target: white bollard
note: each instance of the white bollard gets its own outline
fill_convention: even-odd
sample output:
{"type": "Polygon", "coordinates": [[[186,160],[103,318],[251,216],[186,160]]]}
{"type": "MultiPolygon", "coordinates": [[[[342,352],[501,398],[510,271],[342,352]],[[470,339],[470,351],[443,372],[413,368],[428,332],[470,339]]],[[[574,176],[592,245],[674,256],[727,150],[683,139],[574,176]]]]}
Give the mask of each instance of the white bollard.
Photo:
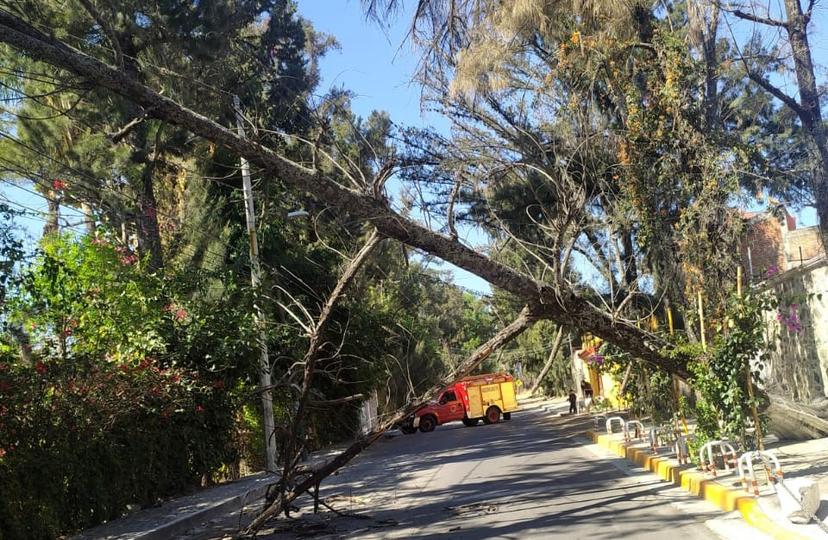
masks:
{"type": "Polygon", "coordinates": [[[715,440],[707,443],[699,450],[700,468],[703,471],[712,473],[713,477],[717,477],[717,471],[714,456],[714,447],[718,446],[719,452],[722,456],[724,466],[725,470],[729,471],[732,464],[733,468],[737,467],[738,461],[735,450],[731,444],[724,440],[715,440]],[[705,453],[707,457],[705,460],[705,453]]]}
{"type": "Polygon", "coordinates": [[[643,438],[643,434],[645,431],[643,424],[639,421],[636,420],[626,421],[623,428],[624,432],[624,436],[625,442],[630,442],[633,438],[638,439],[643,438]],[[630,435],[632,429],[636,430],[635,431],[635,438],[630,435]]]}
{"type": "Polygon", "coordinates": [[[778,460],[774,454],[762,451],[753,451],[745,453],[739,457],[738,464],[738,470],[741,482],[746,492],[750,493],[752,487],[754,497],[759,497],[759,489],[754,467],[754,461],[760,462],[767,472],[768,481],[772,488],[777,491],[773,483],[783,481],[783,474],[778,460]]]}
{"type": "Polygon", "coordinates": [[[608,435],[613,435],[613,424],[617,422],[620,426],[622,432],[624,429],[624,419],[619,416],[616,416],[607,418],[606,423],[606,430],[608,435]]]}

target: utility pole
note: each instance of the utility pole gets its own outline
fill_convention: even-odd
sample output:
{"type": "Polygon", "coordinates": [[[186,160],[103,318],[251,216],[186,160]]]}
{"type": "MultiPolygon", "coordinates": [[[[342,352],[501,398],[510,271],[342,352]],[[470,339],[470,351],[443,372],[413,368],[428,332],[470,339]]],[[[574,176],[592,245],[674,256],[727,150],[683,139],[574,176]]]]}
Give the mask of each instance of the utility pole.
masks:
{"type": "MultiPolygon", "coordinates": [[[[249,239],[249,253],[251,264],[251,283],[255,294],[254,317],[256,327],[258,331],[258,339],[260,352],[259,369],[266,457],[266,469],[270,472],[276,471],[276,450],[274,436],[275,428],[271,390],[271,378],[265,315],[260,304],[261,280],[261,270],[255,220],[255,210],[249,164],[245,158],[241,157],[241,167],[247,231],[249,239]]],[[[238,132],[241,137],[246,137],[244,129],[243,119],[239,97],[235,94],[233,98],[238,132]]]]}

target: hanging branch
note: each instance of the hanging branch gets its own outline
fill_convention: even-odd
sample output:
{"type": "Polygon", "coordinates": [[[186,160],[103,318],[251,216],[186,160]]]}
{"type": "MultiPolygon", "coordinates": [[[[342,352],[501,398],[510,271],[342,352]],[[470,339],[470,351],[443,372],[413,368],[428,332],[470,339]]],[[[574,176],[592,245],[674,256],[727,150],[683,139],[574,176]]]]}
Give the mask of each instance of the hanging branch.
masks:
{"type": "Polygon", "coordinates": [[[320,467],[289,491],[282,492],[279,497],[257,516],[243,534],[248,535],[255,534],[267,521],[300,496],[342,467],[381,437],[386,430],[401,422],[429,400],[434,399],[441,390],[455,381],[469,374],[494,352],[508,343],[527,329],[540,318],[538,310],[525,307],[513,322],[499,331],[496,335],[477,349],[465,360],[461,363],[452,375],[431,388],[419,398],[412,400],[405,406],[392,415],[373,431],[361,437],[338,455],[320,467]]]}
{"type": "Polygon", "coordinates": [[[539,387],[542,381],[549,371],[556,357],[562,343],[563,327],[559,326],[554,340],[553,345],[547,360],[541,371],[534,382],[532,387],[529,392],[530,396],[535,394],[539,387]]]}
{"type": "Polygon", "coordinates": [[[349,263],[339,279],[334,289],[326,300],[316,323],[311,330],[308,348],[303,358],[304,370],[302,386],[297,402],[297,409],[289,432],[283,457],[284,465],[281,485],[284,493],[293,477],[293,471],[301,452],[297,452],[297,442],[306,414],[316,365],[323,342],[323,337],[335,305],[342,296],[346,289],[354,279],[358,271],[373,252],[383,238],[374,229],[370,234],[364,246],[349,263]]]}
{"type": "Polygon", "coordinates": [[[452,239],[456,240],[458,236],[455,225],[454,206],[460,191],[462,182],[462,177],[458,176],[455,182],[452,190],[450,196],[447,209],[447,223],[449,234],[452,239]]]}

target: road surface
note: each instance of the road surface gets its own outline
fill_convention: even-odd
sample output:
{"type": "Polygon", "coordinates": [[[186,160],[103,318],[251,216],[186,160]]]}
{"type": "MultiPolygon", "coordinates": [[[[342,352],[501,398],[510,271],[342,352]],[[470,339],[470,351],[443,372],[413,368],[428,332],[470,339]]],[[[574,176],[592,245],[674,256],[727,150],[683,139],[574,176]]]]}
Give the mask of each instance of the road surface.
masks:
{"type": "MultiPolygon", "coordinates": [[[[647,473],[633,474],[618,459],[597,455],[581,436],[582,428],[537,409],[515,413],[511,421],[468,428],[459,423],[439,427],[432,433],[399,436],[376,443],[339,474],[322,483],[322,495],[336,510],[368,517],[360,519],[338,516],[330,512],[287,520],[279,519],[258,538],[342,538],[469,539],[492,538],[533,539],[565,538],[570,539],[700,539],[719,538],[703,523],[717,514],[694,503],[675,505],[678,490],[647,473]]],[[[214,521],[187,537],[192,540],[220,538],[238,527],[239,515],[214,521]]],[[[302,497],[300,505],[305,513],[311,499],[302,497]]]]}

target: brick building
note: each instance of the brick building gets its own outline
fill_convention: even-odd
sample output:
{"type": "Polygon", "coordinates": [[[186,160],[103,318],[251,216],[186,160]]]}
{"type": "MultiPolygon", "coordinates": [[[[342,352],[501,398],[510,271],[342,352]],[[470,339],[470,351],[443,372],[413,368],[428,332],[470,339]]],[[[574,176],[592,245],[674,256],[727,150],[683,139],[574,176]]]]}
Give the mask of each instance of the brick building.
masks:
{"type": "Polygon", "coordinates": [[[782,204],[767,211],[761,212],[742,212],[742,216],[745,221],[745,229],[740,246],[742,265],[753,282],[760,281],[815,260],[824,254],[819,235],[818,227],[814,226],[798,229],[796,220],[782,204]]]}

